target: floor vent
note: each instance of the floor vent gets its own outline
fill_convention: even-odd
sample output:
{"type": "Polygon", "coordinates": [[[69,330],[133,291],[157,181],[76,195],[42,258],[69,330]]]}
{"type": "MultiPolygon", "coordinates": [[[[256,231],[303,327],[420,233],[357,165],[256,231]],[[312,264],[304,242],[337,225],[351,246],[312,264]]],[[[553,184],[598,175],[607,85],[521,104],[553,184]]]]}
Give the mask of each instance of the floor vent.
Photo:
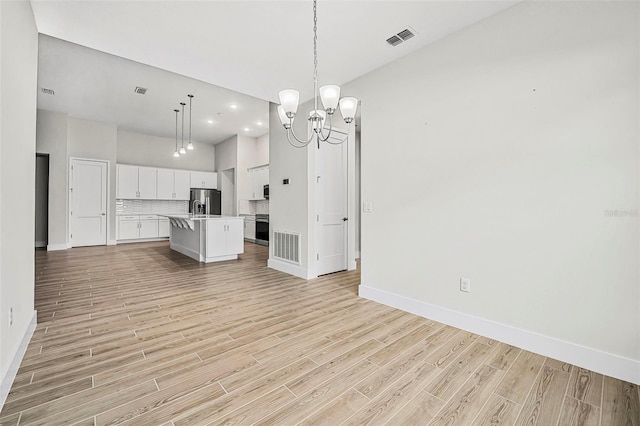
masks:
{"type": "Polygon", "coordinates": [[[50,95],[55,95],[55,93],[53,89],[50,89],[42,87],[41,90],[43,94],[50,95]]]}
{"type": "Polygon", "coordinates": [[[139,86],[134,89],[134,91],[135,93],[140,94],[146,94],[147,88],[139,87],[139,86]]]}
{"type": "Polygon", "coordinates": [[[273,255],[275,259],[282,260],[300,265],[300,233],[274,230],[273,246],[274,244],[273,255]]]}

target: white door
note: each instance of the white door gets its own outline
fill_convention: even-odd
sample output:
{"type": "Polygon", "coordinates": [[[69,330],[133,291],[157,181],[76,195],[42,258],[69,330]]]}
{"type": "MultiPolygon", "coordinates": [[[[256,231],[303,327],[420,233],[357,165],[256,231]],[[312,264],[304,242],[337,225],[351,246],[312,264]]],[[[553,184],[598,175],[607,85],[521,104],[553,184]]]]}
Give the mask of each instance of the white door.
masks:
{"type": "MultiPolygon", "coordinates": [[[[317,274],[322,275],[347,269],[347,214],[348,210],[347,193],[348,184],[347,175],[347,142],[339,144],[321,143],[320,149],[316,153],[316,178],[317,262],[317,274]]],[[[345,134],[334,131],[332,133],[332,139],[337,141],[346,138],[345,134]]]]}
{"type": "Polygon", "coordinates": [[[102,161],[79,160],[73,159],[71,163],[72,184],[71,193],[71,209],[70,213],[71,235],[70,241],[73,247],[82,246],[106,245],[107,241],[107,163],[102,161]]]}

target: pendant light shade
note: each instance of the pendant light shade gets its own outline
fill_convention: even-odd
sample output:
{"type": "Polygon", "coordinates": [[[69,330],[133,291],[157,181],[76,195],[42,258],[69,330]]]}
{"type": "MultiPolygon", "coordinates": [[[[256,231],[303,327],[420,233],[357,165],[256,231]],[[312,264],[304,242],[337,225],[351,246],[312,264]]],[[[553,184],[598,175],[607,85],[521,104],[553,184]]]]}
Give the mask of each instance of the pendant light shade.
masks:
{"type": "Polygon", "coordinates": [[[354,120],[358,104],[358,99],[354,97],[347,97],[340,99],[340,110],[343,118],[346,123],[350,123],[354,120]]]}
{"type": "Polygon", "coordinates": [[[294,89],[286,89],[279,92],[279,98],[287,117],[292,118],[295,114],[297,110],[299,102],[299,92],[294,89]]]}
{"type": "Polygon", "coordinates": [[[192,100],[194,96],[194,95],[190,94],[188,95],[189,99],[189,139],[187,147],[187,150],[194,150],[194,147],[191,139],[192,135],[192,100]]]}
{"type": "Polygon", "coordinates": [[[333,113],[338,106],[338,102],[340,98],[340,87],[336,85],[325,85],[320,88],[319,92],[323,106],[328,113],[333,113]]]}
{"type": "Polygon", "coordinates": [[[176,149],[174,153],[173,152],[173,157],[177,158],[181,157],[178,148],[178,114],[179,110],[175,108],[174,113],[175,111],[175,119],[176,123],[175,128],[176,129],[175,134],[175,147],[176,149]]]}
{"type": "Polygon", "coordinates": [[[277,109],[280,120],[285,129],[289,129],[291,127],[290,123],[290,119],[287,116],[282,105],[279,105],[277,109]]]}

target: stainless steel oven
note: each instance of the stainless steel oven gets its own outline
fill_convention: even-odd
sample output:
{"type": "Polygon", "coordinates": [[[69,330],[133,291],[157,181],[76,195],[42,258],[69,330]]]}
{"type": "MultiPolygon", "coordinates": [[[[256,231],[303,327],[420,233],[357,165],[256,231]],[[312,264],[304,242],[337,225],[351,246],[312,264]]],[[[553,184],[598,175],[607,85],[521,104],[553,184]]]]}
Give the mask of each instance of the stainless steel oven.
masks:
{"type": "Polygon", "coordinates": [[[256,227],[256,232],[255,236],[256,240],[256,243],[264,245],[269,245],[269,214],[256,214],[256,221],[255,219],[256,227]]]}

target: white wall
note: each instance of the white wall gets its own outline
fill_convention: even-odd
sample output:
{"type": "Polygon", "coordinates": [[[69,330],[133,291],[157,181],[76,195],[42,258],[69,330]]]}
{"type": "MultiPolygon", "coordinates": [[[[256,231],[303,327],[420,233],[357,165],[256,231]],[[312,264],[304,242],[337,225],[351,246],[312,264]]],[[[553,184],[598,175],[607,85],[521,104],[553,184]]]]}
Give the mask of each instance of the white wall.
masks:
{"type": "Polygon", "coordinates": [[[256,138],[256,158],[255,156],[256,162],[256,166],[267,164],[269,164],[269,133],[268,133],[260,137],[256,138]]]}
{"type": "Polygon", "coordinates": [[[613,376],[640,383],[639,186],[639,3],[607,2],[524,2],[358,79],[344,87],[362,100],[362,200],[373,202],[373,213],[362,213],[362,295],[473,330],[613,376]],[[471,294],[459,292],[459,277],[471,278],[471,294]]]}
{"type": "Polygon", "coordinates": [[[175,139],[142,134],[118,129],[117,134],[117,162],[125,164],[144,165],[163,168],[209,171],[214,171],[214,155],[215,150],[213,145],[193,142],[194,150],[178,158],[171,156],[175,150],[175,139]]]}
{"type": "Polygon", "coordinates": [[[36,113],[37,67],[37,32],[30,4],[27,0],[10,2],[0,2],[0,208],[0,408],[4,402],[35,325],[34,296],[34,220],[36,113]],[[9,312],[13,307],[13,325],[9,325],[9,312]]]}
{"type": "Polygon", "coordinates": [[[222,187],[222,171],[230,169],[234,169],[235,173],[235,182],[233,194],[230,194],[222,188],[222,204],[224,205],[230,203],[233,205],[233,215],[237,215],[238,209],[238,136],[235,135],[215,145],[215,170],[218,174],[218,186],[222,187]]]}
{"type": "Polygon", "coordinates": [[[67,131],[67,118],[66,114],[39,109],[37,110],[36,147],[37,152],[49,154],[49,193],[48,202],[49,206],[48,217],[48,249],[66,249],[68,241],[68,164],[67,131]]]}
{"type": "Polygon", "coordinates": [[[115,207],[116,183],[117,139],[117,126],[114,124],[68,117],[68,131],[67,138],[69,158],[82,158],[109,161],[109,207],[108,238],[111,243],[115,243],[116,239],[116,222],[115,207]]]}

